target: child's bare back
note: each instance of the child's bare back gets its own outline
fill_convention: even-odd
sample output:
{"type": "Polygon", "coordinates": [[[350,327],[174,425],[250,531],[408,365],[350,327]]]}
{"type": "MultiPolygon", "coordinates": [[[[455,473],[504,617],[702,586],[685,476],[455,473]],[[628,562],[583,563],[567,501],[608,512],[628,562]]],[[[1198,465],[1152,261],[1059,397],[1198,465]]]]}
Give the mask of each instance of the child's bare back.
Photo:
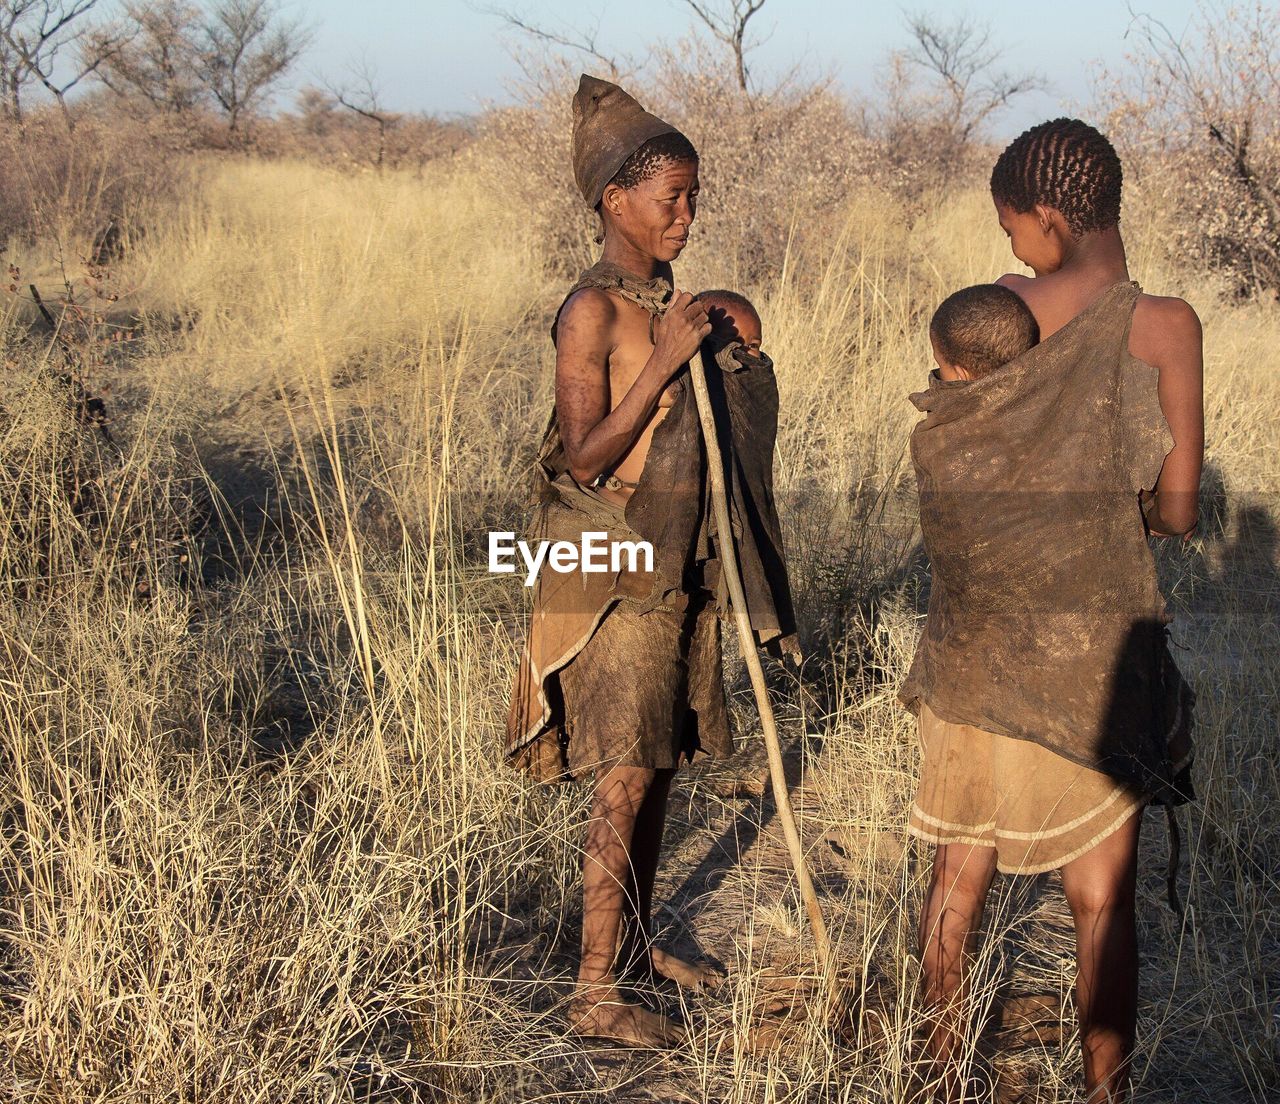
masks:
{"type": "MultiPolygon", "coordinates": [[[[1182,298],[1142,294],[1137,301],[1129,337],[1129,354],[1158,370],[1160,404],[1175,443],[1165,461],[1156,494],[1146,498],[1148,524],[1155,535],[1191,535],[1198,519],[1198,500],[1204,445],[1203,414],[1203,339],[1201,323],[1194,309],[1182,298]]],[[[1034,278],[1008,273],[996,282],[1016,293],[1027,305],[1038,322],[1042,341],[1066,325],[1115,282],[1114,272],[1099,264],[1097,274],[1082,280],[1078,272],[1051,272],[1034,278]]]]}

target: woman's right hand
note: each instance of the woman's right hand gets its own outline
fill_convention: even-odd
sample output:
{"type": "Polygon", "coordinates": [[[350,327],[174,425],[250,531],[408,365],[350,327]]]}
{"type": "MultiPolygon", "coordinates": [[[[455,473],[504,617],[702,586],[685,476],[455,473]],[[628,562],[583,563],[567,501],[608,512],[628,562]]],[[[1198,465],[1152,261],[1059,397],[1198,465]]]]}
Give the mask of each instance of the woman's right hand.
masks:
{"type": "Polygon", "coordinates": [[[664,377],[672,375],[696,353],[703,340],[712,330],[705,305],[688,292],[676,291],[665,312],[654,324],[654,364],[662,370],[664,377]]]}

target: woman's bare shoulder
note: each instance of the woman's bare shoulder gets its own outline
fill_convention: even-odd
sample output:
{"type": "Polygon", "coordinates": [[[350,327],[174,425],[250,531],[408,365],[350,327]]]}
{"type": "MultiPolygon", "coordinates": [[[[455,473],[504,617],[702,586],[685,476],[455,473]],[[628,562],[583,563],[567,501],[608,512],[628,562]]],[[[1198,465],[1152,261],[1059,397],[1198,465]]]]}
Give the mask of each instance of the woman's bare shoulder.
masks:
{"type": "Polygon", "coordinates": [[[560,312],[560,323],[562,327],[568,326],[595,325],[612,322],[616,314],[616,304],[614,298],[605,290],[593,287],[586,287],[573,292],[565,302],[560,312]]]}
{"type": "Polygon", "coordinates": [[[570,295],[558,313],[553,329],[553,337],[558,353],[558,362],[567,357],[573,358],[584,351],[590,359],[597,359],[611,348],[617,312],[614,300],[607,292],[596,288],[582,288],[570,295]]]}
{"type": "Polygon", "coordinates": [[[1069,303],[1063,304],[1058,283],[1051,277],[1034,277],[1013,273],[1005,273],[995,283],[1012,291],[1025,303],[1039,324],[1042,341],[1072,318],[1076,310],[1069,303]]]}

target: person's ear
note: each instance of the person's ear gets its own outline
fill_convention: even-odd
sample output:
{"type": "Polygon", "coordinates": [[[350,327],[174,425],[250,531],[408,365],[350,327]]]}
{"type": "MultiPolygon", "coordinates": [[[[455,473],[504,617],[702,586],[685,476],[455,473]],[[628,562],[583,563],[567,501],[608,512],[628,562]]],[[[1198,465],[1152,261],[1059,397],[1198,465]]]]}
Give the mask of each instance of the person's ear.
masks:
{"type": "Polygon", "coordinates": [[[609,183],[602,194],[601,205],[602,213],[606,209],[616,217],[620,216],[624,189],[614,183],[609,183]]]}
{"type": "Polygon", "coordinates": [[[1063,242],[1075,241],[1075,237],[1062,213],[1055,208],[1037,204],[1036,209],[1042,231],[1046,235],[1055,234],[1063,242]]]}
{"type": "Polygon", "coordinates": [[[969,371],[964,367],[960,365],[952,364],[950,366],[952,371],[956,372],[958,374],[959,378],[965,381],[971,381],[973,378],[969,371]]]}

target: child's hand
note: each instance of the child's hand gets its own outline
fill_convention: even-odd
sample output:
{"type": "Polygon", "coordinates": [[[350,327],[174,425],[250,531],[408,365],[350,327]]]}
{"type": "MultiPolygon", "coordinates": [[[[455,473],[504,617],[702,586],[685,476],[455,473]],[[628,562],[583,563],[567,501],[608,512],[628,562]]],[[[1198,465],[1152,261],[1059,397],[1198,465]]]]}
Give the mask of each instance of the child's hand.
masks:
{"type": "Polygon", "coordinates": [[[653,362],[667,375],[672,374],[696,353],[702,341],[712,330],[705,305],[689,293],[677,291],[663,316],[655,322],[653,362]]]}

